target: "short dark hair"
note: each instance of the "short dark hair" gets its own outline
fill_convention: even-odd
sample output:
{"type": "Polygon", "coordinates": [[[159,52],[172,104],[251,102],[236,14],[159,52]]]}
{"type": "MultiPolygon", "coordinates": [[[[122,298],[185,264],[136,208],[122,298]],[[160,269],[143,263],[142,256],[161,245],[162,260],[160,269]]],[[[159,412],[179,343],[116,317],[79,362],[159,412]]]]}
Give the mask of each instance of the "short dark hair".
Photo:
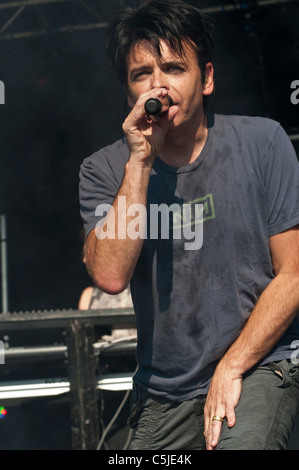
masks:
{"type": "Polygon", "coordinates": [[[117,18],[112,21],[108,29],[106,48],[110,65],[123,85],[127,86],[127,60],[132,46],[141,41],[145,40],[152,41],[161,57],[160,44],[161,39],[168,43],[171,49],[181,56],[183,53],[183,40],[195,47],[203,82],[205,79],[205,65],[212,60],[214,49],[214,34],[212,21],[195,7],[191,6],[180,0],[152,0],[143,3],[141,6],[135,8],[127,7],[121,10],[117,18]]]}

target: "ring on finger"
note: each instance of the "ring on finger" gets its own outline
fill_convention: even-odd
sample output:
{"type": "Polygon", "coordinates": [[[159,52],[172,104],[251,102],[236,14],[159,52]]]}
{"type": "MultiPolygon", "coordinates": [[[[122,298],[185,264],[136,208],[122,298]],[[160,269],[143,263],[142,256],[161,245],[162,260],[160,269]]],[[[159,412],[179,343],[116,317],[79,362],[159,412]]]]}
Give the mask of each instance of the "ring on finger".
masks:
{"type": "Polygon", "coordinates": [[[220,416],[216,416],[218,415],[212,417],[212,421],[218,421],[222,423],[224,422],[224,418],[220,416]]]}

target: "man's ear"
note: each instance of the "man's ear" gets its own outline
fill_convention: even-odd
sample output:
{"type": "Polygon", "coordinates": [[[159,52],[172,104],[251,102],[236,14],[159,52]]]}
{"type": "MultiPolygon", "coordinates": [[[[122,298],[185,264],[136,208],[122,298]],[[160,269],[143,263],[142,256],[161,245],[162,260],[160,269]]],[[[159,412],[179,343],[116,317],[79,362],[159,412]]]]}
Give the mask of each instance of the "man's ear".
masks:
{"type": "Polygon", "coordinates": [[[213,64],[210,62],[206,64],[205,76],[205,80],[203,92],[203,95],[210,95],[213,93],[214,89],[214,71],[213,64]]]}

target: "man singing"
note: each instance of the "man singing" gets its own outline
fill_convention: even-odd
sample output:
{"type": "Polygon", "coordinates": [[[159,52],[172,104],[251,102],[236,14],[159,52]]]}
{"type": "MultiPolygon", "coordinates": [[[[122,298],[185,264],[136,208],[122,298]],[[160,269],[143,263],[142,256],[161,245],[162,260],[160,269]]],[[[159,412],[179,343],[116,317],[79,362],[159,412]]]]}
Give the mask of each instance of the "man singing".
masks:
{"type": "Polygon", "coordinates": [[[95,284],[109,294],[121,293],[130,282],[138,333],[137,357],[138,369],[134,376],[133,402],[129,423],[135,430],[130,449],[181,450],[204,449],[239,450],[286,449],[295,416],[299,409],[299,367],[291,361],[294,341],[299,339],[299,164],[292,145],[278,122],[264,118],[220,115],[206,112],[206,100],[214,93],[213,60],[214,41],[212,23],[194,7],[178,0],[152,0],[135,9],[125,8],[110,26],[107,47],[109,60],[124,87],[131,110],[123,124],[123,138],[84,160],[80,174],[80,203],[86,234],[86,264],[95,284]],[[183,230],[188,223],[195,231],[201,226],[203,239],[196,249],[187,249],[183,230]],[[152,115],[144,109],[150,97],[162,101],[162,114],[152,115]],[[189,209],[189,217],[185,219],[168,209],[174,206],[189,209]],[[138,207],[143,215],[138,218],[137,237],[127,228],[136,220],[138,207]],[[149,216],[152,205],[161,208],[158,220],[149,216]],[[170,236],[163,236],[161,227],[166,215],[170,236]],[[150,236],[152,225],[159,225],[158,236],[150,236]],[[107,207],[105,216],[98,207],[107,207]]]}

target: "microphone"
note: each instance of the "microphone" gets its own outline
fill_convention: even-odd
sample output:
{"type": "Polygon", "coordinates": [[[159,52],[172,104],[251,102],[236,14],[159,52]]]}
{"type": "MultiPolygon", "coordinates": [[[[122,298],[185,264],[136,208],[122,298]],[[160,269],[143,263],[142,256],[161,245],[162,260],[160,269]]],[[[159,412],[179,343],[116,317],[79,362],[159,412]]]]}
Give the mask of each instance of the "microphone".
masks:
{"type": "Polygon", "coordinates": [[[172,98],[168,95],[166,95],[166,96],[160,99],[156,98],[152,98],[148,99],[145,103],[145,111],[150,115],[157,115],[168,110],[169,107],[173,106],[173,102],[172,98]]]}

